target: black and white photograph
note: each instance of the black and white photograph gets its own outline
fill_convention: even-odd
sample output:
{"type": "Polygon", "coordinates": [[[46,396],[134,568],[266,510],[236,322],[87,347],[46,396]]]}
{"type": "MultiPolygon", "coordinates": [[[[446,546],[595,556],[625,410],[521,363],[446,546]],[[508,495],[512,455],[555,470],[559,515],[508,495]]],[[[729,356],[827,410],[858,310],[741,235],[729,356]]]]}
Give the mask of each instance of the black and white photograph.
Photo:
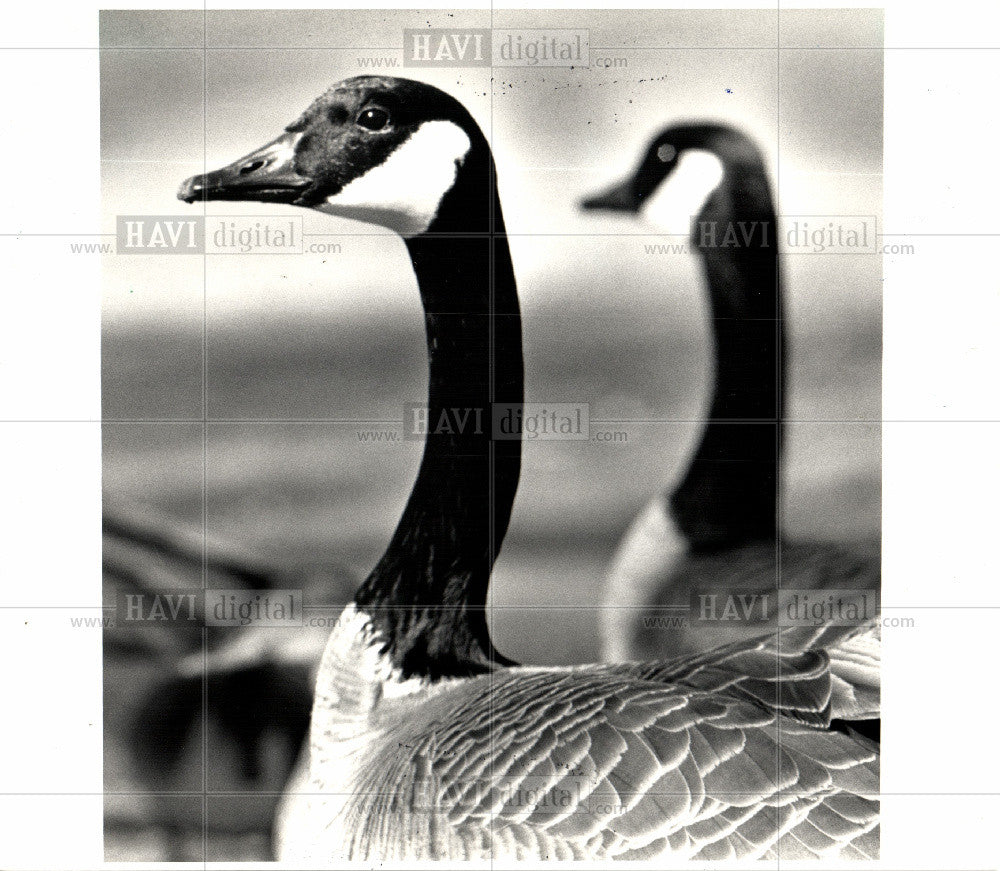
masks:
{"type": "Polygon", "coordinates": [[[2,360],[10,579],[4,593],[13,696],[7,814],[18,833],[0,853],[4,867],[456,867],[534,867],[547,863],[778,867],[989,868],[992,820],[999,810],[990,682],[996,506],[996,286],[991,266],[997,235],[990,84],[1000,47],[992,11],[776,6],[719,8],[82,8],[63,17],[30,11],[3,55],[21,153],[7,143],[11,193],[2,238],[13,270],[2,360]],[[886,770],[882,769],[882,704],[887,707],[886,770]]]}

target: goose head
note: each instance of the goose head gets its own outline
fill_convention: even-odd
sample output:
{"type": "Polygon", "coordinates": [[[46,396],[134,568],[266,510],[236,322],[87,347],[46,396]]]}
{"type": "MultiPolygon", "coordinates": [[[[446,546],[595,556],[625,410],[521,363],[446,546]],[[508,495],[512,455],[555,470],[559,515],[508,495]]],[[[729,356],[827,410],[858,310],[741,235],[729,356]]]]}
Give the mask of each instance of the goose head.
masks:
{"type": "Polygon", "coordinates": [[[291,204],[387,227],[407,239],[435,229],[450,230],[441,219],[448,200],[461,197],[455,183],[463,166],[492,163],[485,139],[468,111],[450,95],[423,83],[394,77],[364,76],[341,80],[316,99],[280,136],[223,168],[184,180],[177,197],[189,203],[199,200],[252,201],[291,204]]]}
{"type": "Polygon", "coordinates": [[[701,123],[679,123],[666,128],[652,140],[641,162],[634,172],[625,179],[581,201],[582,209],[638,213],[659,187],[677,168],[684,153],[695,150],[709,152],[721,162],[724,172],[739,176],[742,169],[760,174],[763,170],[763,161],[759,152],[748,136],[723,123],[705,122],[701,123]]]}

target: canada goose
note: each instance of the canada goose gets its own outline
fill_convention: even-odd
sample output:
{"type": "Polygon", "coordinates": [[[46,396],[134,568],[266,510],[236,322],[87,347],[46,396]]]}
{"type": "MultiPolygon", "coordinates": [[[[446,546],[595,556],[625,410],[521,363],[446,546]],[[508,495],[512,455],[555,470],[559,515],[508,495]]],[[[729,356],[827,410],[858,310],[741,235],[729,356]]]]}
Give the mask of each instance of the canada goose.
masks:
{"type": "Polygon", "coordinates": [[[207,828],[229,837],[244,834],[260,845],[259,859],[267,859],[277,796],[285,787],[307,734],[316,673],[329,630],[307,626],[290,628],[217,626],[206,620],[198,598],[195,619],[158,624],[130,621],[121,610],[127,594],[146,611],[155,595],[212,589],[256,591],[293,588],[302,591],[307,606],[343,605],[356,584],[340,567],[280,567],[263,563],[235,545],[205,538],[203,530],[133,503],[106,498],[103,516],[103,579],[106,605],[116,607],[116,619],[104,627],[105,685],[105,739],[109,752],[107,827],[112,831],[131,820],[172,832],[162,840],[167,859],[191,859],[203,855],[205,821],[200,807],[170,799],[169,792],[200,790],[206,781],[214,790],[247,793],[237,817],[224,806],[214,807],[207,828]],[[124,793],[139,787],[149,796],[123,799],[124,793]]]}
{"type": "Polygon", "coordinates": [[[776,216],[763,159],[753,142],[739,131],[719,123],[687,123],[670,126],[655,138],[633,176],[582,202],[584,209],[637,213],[689,149],[711,152],[722,162],[723,176],[692,224],[691,243],[703,262],[710,302],[715,355],[714,386],[707,425],[684,475],[671,491],[656,495],[625,534],[610,566],[602,628],[604,656],[609,662],[681,654],[756,635],[776,625],[780,615],[835,594],[841,608],[866,605],[869,615],[877,610],[880,575],[879,547],[785,540],[777,527],[786,359],[776,216]],[[750,601],[753,619],[732,619],[750,601]]]}
{"type": "Polygon", "coordinates": [[[427,84],[389,77],[357,77],[332,86],[276,140],[227,167],[183,182],[178,197],[292,203],[391,227],[402,236],[411,258],[426,315],[429,362],[428,433],[417,479],[389,547],[332,630],[318,677],[312,720],[309,784],[280,821],[281,858],[315,865],[344,860],[646,858],[668,853],[691,857],[839,855],[870,856],[877,852],[878,747],[831,721],[855,710],[859,702],[830,666],[837,661],[811,638],[796,653],[791,633],[780,651],[761,642],[681,661],[614,666],[520,667],[492,647],[485,610],[489,575],[508,524],[519,476],[521,440],[492,438],[491,410],[521,406],[523,381],[518,299],[489,145],[468,111],[454,98],[427,84]]]}

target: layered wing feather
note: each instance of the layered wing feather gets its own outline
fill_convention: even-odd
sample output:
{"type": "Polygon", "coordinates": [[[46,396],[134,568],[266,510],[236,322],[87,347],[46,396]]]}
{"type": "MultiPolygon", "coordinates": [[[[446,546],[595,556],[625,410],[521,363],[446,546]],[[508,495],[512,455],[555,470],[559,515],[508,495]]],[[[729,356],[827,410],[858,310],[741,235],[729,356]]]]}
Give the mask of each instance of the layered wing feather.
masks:
{"type": "MultiPolygon", "coordinates": [[[[404,720],[391,729],[387,756],[358,789],[366,796],[352,815],[354,854],[428,858],[644,859],[664,855],[698,859],[876,857],[878,850],[878,749],[870,741],[824,728],[838,711],[830,650],[817,646],[825,630],[785,636],[789,650],[777,652],[775,639],[669,663],[564,669],[512,669],[469,681],[423,704],[419,717],[404,720]]],[[[837,630],[844,640],[857,637],[857,630],[837,630]]]]}

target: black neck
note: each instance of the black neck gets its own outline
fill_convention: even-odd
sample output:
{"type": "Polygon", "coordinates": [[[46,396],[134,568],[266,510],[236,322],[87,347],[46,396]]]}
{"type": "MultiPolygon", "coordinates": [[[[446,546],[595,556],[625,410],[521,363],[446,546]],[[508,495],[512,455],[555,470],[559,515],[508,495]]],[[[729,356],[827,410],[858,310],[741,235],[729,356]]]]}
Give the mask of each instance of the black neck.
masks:
{"type": "Polygon", "coordinates": [[[469,676],[509,662],[495,651],[489,638],[485,609],[489,578],[508,525],[520,472],[520,442],[491,439],[493,403],[520,406],[524,398],[520,315],[513,270],[495,186],[495,174],[485,141],[477,142],[427,232],[406,242],[417,278],[425,314],[430,370],[425,451],[410,498],[387,551],[355,596],[358,608],[368,613],[386,641],[386,652],[405,677],[469,676]]]}
{"type": "Polygon", "coordinates": [[[734,130],[714,125],[684,127],[672,141],[679,153],[688,148],[708,149],[723,162],[724,177],[692,225],[692,242],[702,257],[709,292],[715,352],[715,378],[708,422],[685,477],[671,496],[672,517],[695,549],[726,547],[757,539],[773,539],[776,534],[782,407],[785,361],[775,212],[763,162],[752,143],[734,130]]]}

